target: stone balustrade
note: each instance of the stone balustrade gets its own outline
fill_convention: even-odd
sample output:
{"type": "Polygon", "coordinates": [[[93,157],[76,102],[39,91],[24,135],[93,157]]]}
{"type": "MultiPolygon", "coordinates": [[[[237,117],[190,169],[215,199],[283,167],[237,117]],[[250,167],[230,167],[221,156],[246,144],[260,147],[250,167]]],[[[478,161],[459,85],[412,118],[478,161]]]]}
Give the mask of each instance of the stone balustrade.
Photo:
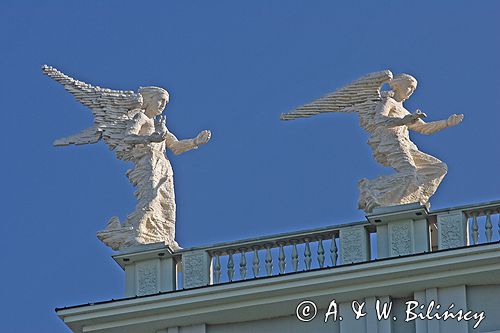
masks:
{"type": "MultiPolygon", "coordinates": [[[[197,266],[199,262],[210,262],[209,273],[209,279],[203,282],[211,281],[215,284],[240,280],[245,280],[336,266],[340,264],[359,262],[369,260],[370,239],[369,234],[375,230],[369,222],[359,222],[350,224],[277,235],[222,244],[207,248],[181,251],[184,270],[183,275],[184,288],[197,286],[190,275],[185,273],[187,267],[191,273],[193,264],[197,266]]],[[[207,268],[204,264],[203,269],[207,268]]]]}
{"type": "Polygon", "coordinates": [[[438,244],[437,249],[441,250],[446,249],[494,242],[500,240],[500,201],[495,202],[473,205],[459,207],[436,211],[434,214],[438,233],[438,244]]]}
{"type": "Polygon", "coordinates": [[[246,280],[251,280],[323,269],[333,269],[337,266],[366,262],[386,258],[412,255],[500,241],[500,201],[487,203],[443,209],[429,212],[427,207],[416,204],[405,205],[375,209],[373,213],[367,216],[365,221],[225,243],[210,246],[190,248],[172,252],[163,244],[149,245],[118,254],[114,258],[126,272],[126,296],[151,294],[160,292],[208,286],[246,280]]]}

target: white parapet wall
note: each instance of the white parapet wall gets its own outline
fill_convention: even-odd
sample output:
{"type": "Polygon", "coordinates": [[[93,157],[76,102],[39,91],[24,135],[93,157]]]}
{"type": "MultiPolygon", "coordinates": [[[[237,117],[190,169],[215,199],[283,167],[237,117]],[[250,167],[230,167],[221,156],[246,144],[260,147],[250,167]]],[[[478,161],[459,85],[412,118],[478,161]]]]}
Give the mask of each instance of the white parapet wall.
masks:
{"type": "Polygon", "coordinates": [[[113,257],[125,272],[125,298],[80,306],[58,309],[57,313],[73,332],[118,333],[174,333],[283,332],[308,333],[312,332],[411,333],[500,332],[500,282],[500,201],[431,211],[421,205],[408,205],[375,211],[365,221],[173,251],[165,244],[148,244],[123,251],[113,257]],[[393,305],[387,319],[378,319],[376,309],[384,305],[393,305]],[[448,311],[454,318],[446,320],[432,316],[448,311]],[[304,320],[298,315],[314,313],[314,318],[304,320]],[[356,309],[365,314],[356,319],[356,309]],[[334,308],[338,319],[332,319],[334,308]],[[177,280],[182,273],[182,283],[177,280]]]}

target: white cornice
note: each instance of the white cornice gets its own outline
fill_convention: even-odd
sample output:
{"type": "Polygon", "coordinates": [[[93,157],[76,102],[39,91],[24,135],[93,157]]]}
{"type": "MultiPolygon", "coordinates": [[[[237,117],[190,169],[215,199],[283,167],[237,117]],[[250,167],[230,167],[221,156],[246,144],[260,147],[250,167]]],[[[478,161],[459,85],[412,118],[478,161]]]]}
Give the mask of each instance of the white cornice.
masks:
{"type": "Polygon", "coordinates": [[[345,301],[371,296],[389,295],[394,297],[409,296],[416,290],[422,290],[426,288],[464,284],[490,284],[497,283],[500,272],[500,243],[492,244],[369,262],[326,269],[218,285],[139,298],[120,300],[107,303],[58,310],[57,314],[75,332],[153,332],[161,328],[202,323],[212,324],[225,322],[254,320],[292,314],[297,304],[304,299],[313,299],[321,306],[327,306],[330,300],[345,301]]]}

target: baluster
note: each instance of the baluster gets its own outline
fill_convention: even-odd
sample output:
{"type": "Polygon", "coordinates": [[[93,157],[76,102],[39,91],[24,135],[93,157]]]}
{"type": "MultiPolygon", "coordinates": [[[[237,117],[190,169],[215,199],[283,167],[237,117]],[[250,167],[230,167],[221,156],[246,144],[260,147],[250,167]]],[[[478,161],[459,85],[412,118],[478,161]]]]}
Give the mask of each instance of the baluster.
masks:
{"type": "Polygon", "coordinates": [[[306,238],[305,241],[305,250],[304,255],[305,259],[304,259],[306,270],[310,270],[311,266],[311,252],[308,238],[306,238]]]}
{"type": "Polygon", "coordinates": [[[336,238],[334,233],[332,236],[332,241],[330,250],[332,263],[332,266],[336,266],[338,254],[338,252],[336,244],[336,238]]]}
{"type": "Polygon", "coordinates": [[[295,241],[293,241],[292,253],[291,254],[293,271],[296,272],[297,272],[298,268],[298,261],[299,263],[298,255],[297,246],[295,241]]]}
{"type": "Polygon", "coordinates": [[[216,284],[220,283],[221,272],[220,255],[219,253],[216,253],[215,265],[215,282],[216,284]]]}
{"type": "Polygon", "coordinates": [[[493,232],[492,230],[491,213],[489,210],[486,215],[485,232],[487,242],[491,242],[493,232]]]}
{"type": "Polygon", "coordinates": [[[280,247],[279,252],[279,257],[278,255],[279,263],[279,268],[280,274],[284,274],[285,272],[286,263],[286,259],[284,251],[284,243],[280,243],[279,246],[280,247]]]}
{"type": "Polygon", "coordinates": [[[318,240],[317,260],[318,260],[319,267],[322,268],[324,267],[325,256],[324,255],[325,252],[323,246],[322,239],[320,236],[318,239],[318,240]]]}
{"type": "Polygon", "coordinates": [[[478,242],[478,227],[477,218],[477,214],[475,211],[473,214],[472,235],[473,243],[475,246],[478,242]]]}
{"type": "Polygon", "coordinates": [[[259,274],[260,266],[260,262],[258,250],[259,250],[259,247],[253,247],[254,252],[252,270],[253,270],[254,278],[257,278],[259,274]]]}
{"type": "Polygon", "coordinates": [[[240,275],[242,280],[245,280],[247,271],[246,253],[246,249],[245,248],[241,248],[243,249],[240,249],[240,275]]]}
{"type": "Polygon", "coordinates": [[[272,274],[272,270],[273,266],[272,262],[271,245],[266,245],[266,256],[265,263],[267,276],[273,275],[272,274]]]}
{"type": "Polygon", "coordinates": [[[230,283],[233,279],[234,273],[234,266],[233,255],[234,251],[233,250],[229,250],[229,258],[227,266],[227,272],[229,281],[230,283]]]}

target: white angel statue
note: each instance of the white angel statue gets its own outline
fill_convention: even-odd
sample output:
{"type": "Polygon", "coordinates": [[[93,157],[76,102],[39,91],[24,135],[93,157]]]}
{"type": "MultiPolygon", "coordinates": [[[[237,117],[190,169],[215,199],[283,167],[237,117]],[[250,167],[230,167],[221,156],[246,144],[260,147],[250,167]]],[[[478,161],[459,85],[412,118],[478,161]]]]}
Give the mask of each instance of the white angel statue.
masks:
{"type": "Polygon", "coordinates": [[[377,207],[391,206],[416,202],[424,205],[428,204],[429,198],[434,194],[447,171],[447,165],[438,159],[420,151],[409,137],[409,129],[424,134],[433,134],[445,128],[457,125],[463,120],[463,114],[458,115],[453,114],[448,119],[426,123],[422,119],[427,115],[419,110],[411,113],[403,107],[403,103],[415,91],[417,84],[417,79],[407,74],[401,74],[393,77],[391,71],[388,70],[369,74],[336,91],[310,103],[302,106],[291,112],[281,115],[281,120],[289,120],[311,116],[325,112],[357,112],[359,116],[360,126],[366,130],[370,135],[368,142],[371,148],[374,157],[381,165],[393,168],[397,172],[391,175],[378,177],[372,180],[364,179],[359,181],[360,196],[358,206],[369,214],[377,207]],[[387,82],[393,90],[381,92],[381,86],[387,82]]]}
{"type": "Polygon", "coordinates": [[[132,162],[135,166],[127,172],[127,176],[132,184],[138,188],[134,195],[139,199],[135,211],[129,215],[124,223],[120,223],[118,217],[112,217],[109,221],[106,229],[97,233],[99,239],[114,250],[118,250],[138,244],[164,242],[174,250],[179,249],[175,236],[176,211],[173,180],[173,171],[170,163],[165,154],[165,149],[169,148],[175,155],[188,151],[208,142],[212,133],[207,130],[201,132],[193,139],[179,140],[167,129],[165,117],[161,115],[170,98],[167,90],[157,87],[141,87],[138,92],[113,90],[91,85],[74,79],[45,64],[42,69],[44,73],[58,82],[80,102],[91,109],[94,117],[94,126],[68,137],[54,141],[54,146],[78,145],[96,143],[102,139],[115,152],[118,159],[132,162]]]}

